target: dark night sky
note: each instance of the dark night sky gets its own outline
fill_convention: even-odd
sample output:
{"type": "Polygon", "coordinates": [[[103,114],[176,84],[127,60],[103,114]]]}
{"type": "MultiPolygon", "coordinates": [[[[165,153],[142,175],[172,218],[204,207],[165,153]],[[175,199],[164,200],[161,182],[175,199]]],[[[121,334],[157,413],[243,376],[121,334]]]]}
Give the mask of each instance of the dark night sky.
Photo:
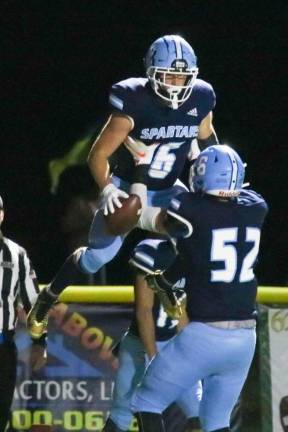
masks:
{"type": "Polygon", "coordinates": [[[284,147],[284,90],[287,85],[287,76],[284,72],[286,51],[284,33],[287,15],[287,1],[220,0],[158,1],[153,2],[77,0],[38,1],[2,0],[0,14],[2,22],[1,38],[2,52],[1,106],[0,193],[6,202],[6,216],[5,233],[27,247],[42,280],[51,276],[60,263],[54,251],[61,243],[61,237],[56,236],[57,223],[53,218],[47,166],[49,159],[61,156],[69,149],[73,142],[102,116],[110,84],[124,78],[143,75],[142,58],[151,42],[162,34],[179,33],[189,41],[196,51],[200,72],[199,76],[213,84],[217,97],[214,122],[219,138],[233,145],[248,163],[247,179],[257,191],[264,195],[271,207],[263,237],[261,257],[258,273],[261,284],[284,284],[287,279],[287,224],[284,220],[284,197],[286,178],[284,147]]]}

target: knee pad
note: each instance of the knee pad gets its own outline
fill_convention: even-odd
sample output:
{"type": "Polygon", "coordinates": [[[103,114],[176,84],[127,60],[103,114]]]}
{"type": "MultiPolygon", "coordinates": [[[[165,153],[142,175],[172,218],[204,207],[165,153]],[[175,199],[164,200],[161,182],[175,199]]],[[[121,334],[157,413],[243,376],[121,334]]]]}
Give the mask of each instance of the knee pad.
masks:
{"type": "Polygon", "coordinates": [[[132,253],[129,263],[138,269],[146,273],[150,274],[154,274],[157,270],[163,271],[169,267],[173,262],[176,257],[177,253],[174,246],[172,242],[167,240],[151,239],[146,239],[137,244],[132,253]]]}

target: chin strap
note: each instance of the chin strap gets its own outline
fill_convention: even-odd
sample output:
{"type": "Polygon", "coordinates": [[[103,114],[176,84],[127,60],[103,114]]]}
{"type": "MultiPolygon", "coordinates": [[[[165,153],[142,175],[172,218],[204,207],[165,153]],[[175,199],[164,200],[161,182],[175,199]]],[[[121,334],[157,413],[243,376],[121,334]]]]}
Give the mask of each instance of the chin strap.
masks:
{"type": "Polygon", "coordinates": [[[177,94],[173,94],[172,101],[171,100],[171,105],[172,109],[178,109],[179,105],[177,94]]]}

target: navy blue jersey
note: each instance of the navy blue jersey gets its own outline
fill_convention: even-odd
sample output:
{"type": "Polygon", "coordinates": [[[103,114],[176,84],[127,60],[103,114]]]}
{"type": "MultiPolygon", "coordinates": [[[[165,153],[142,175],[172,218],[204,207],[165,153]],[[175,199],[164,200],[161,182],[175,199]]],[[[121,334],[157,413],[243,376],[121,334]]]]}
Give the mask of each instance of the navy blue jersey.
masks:
{"type": "Polygon", "coordinates": [[[242,190],[238,198],[224,202],[213,196],[190,193],[181,194],[172,200],[168,211],[175,213],[190,222],[193,228],[193,234],[188,238],[178,240],[178,251],[184,262],[187,292],[187,312],[190,320],[203,321],[241,320],[252,318],[255,313],[255,302],[257,287],[257,281],[254,273],[254,269],[257,259],[262,225],[267,212],[267,205],[264,199],[254,191],[242,190]]]}
{"type": "MultiPolygon", "coordinates": [[[[141,78],[131,78],[113,85],[109,99],[111,112],[120,112],[132,118],[134,123],[134,127],[130,134],[132,138],[140,140],[146,144],[160,143],[150,166],[147,187],[151,190],[165,189],[173,185],[181,173],[191,145],[191,141],[198,136],[199,124],[215,106],[215,94],[211,85],[204,81],[197,79],[189,98],[176,110],[169,107],[153,92],[147,79],[141,78]]],[[[121,145],[112,157],[112,170],[114,174],[129,182],[133,181],[134,162],[131,155],[124,145],[121,145]]]]}
{"type": "MultiPolygon", "coordinates": [[[[155,337],[156,341],[164,341],[169,339],[174,336],[177,332],[177,320],[173,320],[169,318],[158,300],[156,295],[155,298],[153,308],[153,312],[152,310],[155,326],[155,337]]],[[[139,337],[139,331],[136,316],[134,312],[130,327],[129,328],[129,332],[134,335],[139,337]]]]}

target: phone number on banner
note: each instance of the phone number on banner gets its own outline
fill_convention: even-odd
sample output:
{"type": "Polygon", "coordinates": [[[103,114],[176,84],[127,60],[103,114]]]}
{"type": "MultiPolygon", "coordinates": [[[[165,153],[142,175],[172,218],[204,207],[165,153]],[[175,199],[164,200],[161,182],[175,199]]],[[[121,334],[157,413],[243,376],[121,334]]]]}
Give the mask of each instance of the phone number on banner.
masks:
{"type": "Polygon", "coordinates": [[[30,430],[31,426],[35,425],[56,426],[61,427],[61,430],[76,431],[81,431],[85,430],[90,431],[101,431],[104,425],[106,413],[99,411],[88,411],[84,412],[76,410],[64,411],[62,417],[63,418],[54,418],[53,412],[48,410],[37,410],[33,412],[29,410],[15,410],[12,414],[12,427],[19,431],[23,431],[30,430]]]}

